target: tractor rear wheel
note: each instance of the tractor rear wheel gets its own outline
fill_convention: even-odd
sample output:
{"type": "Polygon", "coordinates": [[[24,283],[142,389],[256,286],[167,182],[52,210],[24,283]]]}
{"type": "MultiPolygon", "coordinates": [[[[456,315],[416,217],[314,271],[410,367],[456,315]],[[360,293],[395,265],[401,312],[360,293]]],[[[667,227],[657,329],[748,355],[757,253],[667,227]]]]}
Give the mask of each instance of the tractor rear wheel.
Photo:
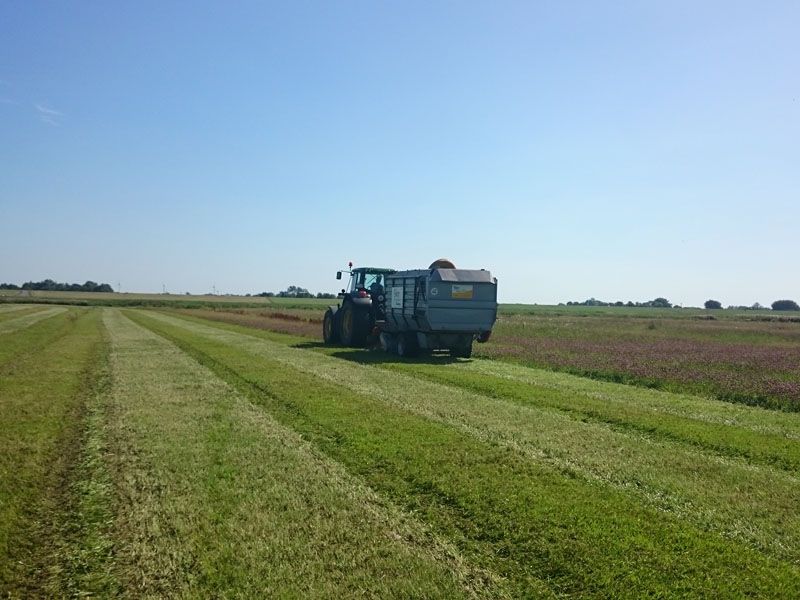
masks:
{"type": "Polygon", "coordinates": [[[350,303],[343,305],[340,323],[340,337],[343,344],[354,347],[363,346],[369,331],[368,313],[365,311],[358,310],[350,303]]]}
{"type": "Polygon", "coordinates": [[[334,312],[330,308],[326,310],[323,321],[323,340],[326,345],[331,345],[337,343],[339,340],[338,330],[336,329],[334,312]]]}

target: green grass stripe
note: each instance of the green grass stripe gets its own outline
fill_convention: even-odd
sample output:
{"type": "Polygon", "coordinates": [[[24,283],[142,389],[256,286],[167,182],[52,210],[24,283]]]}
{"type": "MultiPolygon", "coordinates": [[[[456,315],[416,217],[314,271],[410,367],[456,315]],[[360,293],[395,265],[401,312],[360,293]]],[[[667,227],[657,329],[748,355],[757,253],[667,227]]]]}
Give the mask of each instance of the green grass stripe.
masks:
{"type": "Polygon", "coordinates": [[[117,310],[107,310],[105,321],[111,337],[111,398],[114,421],[110,428],[119,498],[116,555],[118,573],[127,594],[135,596],[228,597],[454,597],[490,594],[486,576],[464,564],[454,549],[446,547],[421,526],[351,477],[338,465],[312,449],[300,436],[278,423],[169,342],[123,317],[117,310]]]}
{"type": "Polygon", "coordinates": [[[27,327],[3,335],[0,345],[0,375],[12,368],[14,364],[24,361],[28,355],[38,352],[48,345],[63,337],[73,331],[79,314],[86,309],[71,309],[47,319],[41,320],[27,327]]]}
{"type": "Polygon", "coordinates": [[[528,406],[550,407],[569,412],[579,419],[589,418],[623,428],[629,428],[657,438],[674,439],[724,455],[743,457],[750,461],[785,469],[796,475],[800,472],[800,414],[779,412],[692,396],[595,381],[580,377],[491,360],[476,359],[469,362],[442,360],[410,362],[390,360],[380,353],[342,349],[325,352],[357,362],[375,364],[384,368],[463,388],[494,397],[516,401],[528,406]]]}
{"type": "Polygon", "coordinates": [[[22,310],[24,309],[31,308],[31,305],[21,304],[4,303],[0,302],[0,314],[10,313],[16,311],[22,310]]]}
{"type": "MultiPolygon", "coordinates": [[[[524,440],[498,442],[496,427],[510,427],[522,434],[514,421],[522,407],[485,398],[470,418],[483,414],[485,429],[466,423],[471,401],[463,391],[336,360],[326,356],[168,316],[138,312],[131,317],[170,338],[262,404],[282,422],[291,425],[353,471],[362,475],[371,486],[418,513],[482,564],[508,578],[514,594],[524,594],[530,577],[547,580],[557,593],[622,596],[705,594],[788,594],[800,592],[796,566],[765,555],[750,546],[693,525],[682,515],[664,512],[641,502],[633,485],[623,490],[582,476],[557,456],[524,451],[524,440]],[[496,409],[498,405],[514,408],[514,413],[496,409]]],[[[595,443],[587,437],[586,455],[598,453],[595,443]]],[[[532,429],[549,427],[557,421],[538,420],[532,429]]],[[[628,457],[621,451],[615,459],[624,462],[628,457]]],[[[600,428],[587,424],[586,428],[596,433],[600,428]]]]}
{"type": "Polygon", "coordinates": [[[64,307],[51,307],[43,310],[37,311],[30,314],[23,315],[6,321],[0,322],[0,335],[6,334],[23,329],[43,320],[65,312],[68,309],[64,307]]]}
{"type": "Polygon", "coordinates": [[[30,314],[44,310],[43,307],[31,306],[20,306],[19,310],[5,311],[0,311],[0,323],[10,320],[18,318],[25,315],[30,314]]]}
{"type": "Polygon", "coordinates": [[[100,337],[99,313],[83,312],[72,321],[69,333],[52,342],[38,352],[29,354],[0,376],[0,596],[22,597],[43,595],[50,551],[57,528],[58,516],[63,495],[63,474],[69,466],[69,460],[80,425],[80,415],[87,378],[95,360],[100,337]]]}
{"type": "MultiPolygon", "coordinates": [[[[384,370],[285,346],[209,325],[153,314],[153,317],[287,365],[422,416],[457,427],[479,438],[510,447],[539,462],[614,486],[636,495],[662,510],[672,513],[697,525],[750,543],[779,557],[800,560],[800,484],[797,477],[768,467],[747,464],[740,460],[709,454],[700,449],[671,440],[652,439],[635,431],[620,431],[601,422],[584,422],[548,406],[547,397],[559,395],[551,390],[531,390],[524,404],[469,391],[457,386],[439,384],[414,377],[414,370],[424,365],[405,364],[412,374],[389,374],[384,370]]],[[[468,375],[453,367],[454,379],[468,375]]]]}
{"type": "Polygon", "coordinates": [[[113,493],[114,489],[106,457],[112,452],[107,437],[110,377],[109,358],[109,345],[104,337],[104,342],[99,349],[90,384],[86,391],[79,447],[74,457],[66,481],[65,498],[59,516],[58,535],[52,545],[50,559],[47,564],[48,579],[44,589],[48,597],[118,597],[122,591],[113,571],[114,544],[113,525],[115,518],[113,493]]]}

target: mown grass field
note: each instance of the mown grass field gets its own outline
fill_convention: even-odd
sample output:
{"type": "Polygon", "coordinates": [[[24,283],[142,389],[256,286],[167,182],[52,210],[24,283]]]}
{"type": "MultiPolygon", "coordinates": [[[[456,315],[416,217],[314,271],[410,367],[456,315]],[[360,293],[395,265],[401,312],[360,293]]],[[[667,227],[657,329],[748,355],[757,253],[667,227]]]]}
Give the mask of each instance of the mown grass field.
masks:
{"type": "MultiPolygon", "coordinates": [[[[800,414],[715,399],[711,396],[602,381],[534,365],[498,351],[511,334],[503,331],[484,348],[498,350],[497,356],[458,361],[443,357],[403,361],[372,351],[323,347],[311,336],[319,315],[298,307],[257,310],[151,310],[110,307],[2,305],[0,319],[0,594],[15,597],[111,596],[126,597],[630,597],[799,597],[800,577],[800,414]]],[[[794,333],[734,326],[729,341],[795,348],[794,333]]],[[[642,320],[643,335],[716,339],[721,333],[658,319],[653,330],[642,320]]],[[[599,315],[572,326],[602,340],[612,327],[599,315]]]]}
{"type": "MultiPolygon", "coordinates": [[[[523,312],[521,305],[501,306],[491,344],[475,346],[475,356],[575,374],[591,378],[683,393],[701,394],[729,401],[793,411],[800,411],[800,318],[792,313],[760,311],[696,311],[681,309],[663,309],[600,307],[530,307],[530,312],[523,312]]],[[[216,306],[211,308],[184,310],[184,314],[317,339],[321,331],[322,311],[278,306],[262,309],[216,306]]]]}

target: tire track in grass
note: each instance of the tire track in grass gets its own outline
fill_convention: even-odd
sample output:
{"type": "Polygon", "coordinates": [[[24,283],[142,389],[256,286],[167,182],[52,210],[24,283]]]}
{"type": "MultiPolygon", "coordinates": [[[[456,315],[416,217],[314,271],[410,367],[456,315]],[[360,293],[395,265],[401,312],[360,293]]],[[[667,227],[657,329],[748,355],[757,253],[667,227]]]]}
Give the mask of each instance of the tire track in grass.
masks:
{"type": "Polygon", "coordinates": [[[388,376],[385,370],[340,360],[318,353],[294,348],[214,326],[148,312],[153,318],[303,371],[405,410],[453,426],[482,440],[512,448],[533,460],[635,494],[661,510],[673,514],[702,528],[744,541],[781,558],[800,561],[800,482],[795,476],[764,466],[748,464],[740,459],[721,457],[671,440],[657,440],[631,431],[618,431],[604,423],[582,422],[548,406],[524,405],[399,373],[388,376]]]}
{"type": "Polygon", "coordinates": [[[117,571],[127,595],[207,597],[215,596],[346,597],[448,597],[500,595],[487,574],[473,569],[426,530],[348,475],[340,466],[314,451],[299,435],[281,425],[165,339],[123,317],[118,310],[107,309],[104,318],[111,337],[111,437],[115,445],[113,471],[119,497],[116,553],[117,571]]]}
{"type": "Polygon", "coordinates": [[[6,334],[23,329],[40,321],[62,313],[68,310],[64,307],[53,307],[5,321],[0,323],[0,335],[6,334]]]}
{"type": "MultiPolygon", "coordinates": [[[[527,576],[545,579],[561,594],[631,597],[670,595],[797,595],[800,591],[797,565],[765,555],[748,545],[693,524],[686,517],[657,511],[637,499],[635,487],[619,489],[584,479],[575,468],[561,468],[546,455],[536,458],[508,441],[495,444],[490,427],[483,431],[444,420],[435,410],[417,410],[409,396],[425,396],[426,382],[345,363],[317,353],[289,348],[257,338],[162,315],[136,312],[131,317],[169,338],[260,403],[283,422],[294,427],[381,492],[423,515],[428,522],[450,537],[475,560],[507,577],[514,593],[524,595],[527,576]],[[367,371],[386,382],[379,390],[373,389],[367,371]],[[326,369],[342,370],[335,376],[326,369]]],[[[464,400],[455,389],[436,386],[443,405],[448,392],[464,400]]],[[[492,414],[495,402],[484,398],[484,413],[492,414]]]]}
{"type": "Polygon", "coordinates": [[[59,537],[66,474],[78,443],[86,383],[90,379],[100,340],[99,312],[82,311],[70,324],[68,333],[37,352],[28,354],[0,376],[0,596],[22,597],[45,596],[52,575],[51,550],[59,537]]]}
{"type": "Polygon", "coordinates": [[[86,384],[80,435],[71,449],[60,497],[61,506],[53,529],[57,533],[52,542],[50,553],[42,563],[40,572],[49,574],[43,587],[48,597],[118,597],[122,591],[113,571],[114,550],[113,525],[116,516],[114,512],[113,485],[108,466],[109,447],[107,438],[108,394],[110,381],[108,333],[104,330],[103,340],[99,347],[86,384]]]}

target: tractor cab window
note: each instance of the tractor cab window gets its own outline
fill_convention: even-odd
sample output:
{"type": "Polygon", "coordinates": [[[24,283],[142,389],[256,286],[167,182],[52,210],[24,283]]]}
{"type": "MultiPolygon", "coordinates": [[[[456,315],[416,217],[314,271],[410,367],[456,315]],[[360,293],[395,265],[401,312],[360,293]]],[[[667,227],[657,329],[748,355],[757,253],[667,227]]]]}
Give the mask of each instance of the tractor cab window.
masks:
{"type": "Polygon", "coordinates": [[[363,289],[368,291],[371,293],[382,292],[385,282],[383,273],[372,273],[359,271],[352,273],[348,292],[352,292],[363,289]]]}
{"type": "Polygon", "coordinates": [[[377,273],[367,273],[365,279],[363,287],[371,291],[374,287],[381,287],[384,285],[383,278],[383,274],[377,273]]]}
{"type": "Polygon", "coordinates": [[[364,287],[363,286],[364,278],[365,274],[362,272],[352,272],[350,280],[348,290],[348,292],[352,292],[364,287]]]}

